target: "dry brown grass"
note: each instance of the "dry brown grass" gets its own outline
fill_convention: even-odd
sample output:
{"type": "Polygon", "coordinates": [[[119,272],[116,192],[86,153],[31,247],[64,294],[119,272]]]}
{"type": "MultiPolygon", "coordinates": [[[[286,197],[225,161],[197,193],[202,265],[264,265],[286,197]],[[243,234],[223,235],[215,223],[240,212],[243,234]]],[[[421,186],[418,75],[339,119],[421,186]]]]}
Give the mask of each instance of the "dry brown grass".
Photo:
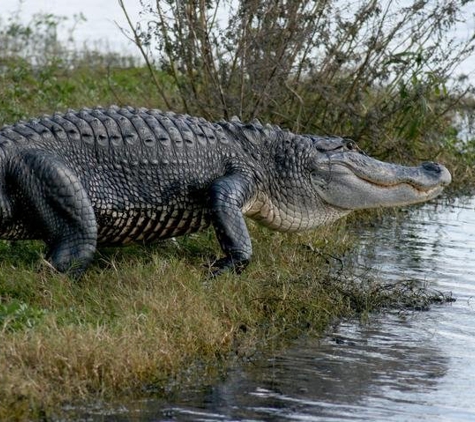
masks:
{"type": "Polygon", "coordinates": [[[7,257],[0,272],[1,302],[4,306],[0,336],[0,419],[16,416],[22,417],[33,411],[57,409],[58,405],[73,400],[96,398],[109,399],[121,394],[135,394],[148,385],[162,382],[198,361],[211,363],[226,357],[232,351],[244,353],[256,347],[256,342],[285,333],[291,328],[295,332],[310,324],[319,329],[324,326],[323,321],[335,315],[334,305],[327,302],[319,278],[328,267],[319,256],[305,251],[300,242],[311,238],[297,238],[290,242],[288,237],[254,231],[263,243],[257,247],[256,262],[241,278],[230,273],[213,280],[207,278],[206,268],[200,266],[207,254],[210,261],[215,247],[206,234],[149,250],[139,247],[103,255],[79,284],[53,272],[47,265],[36,262],[29,266],[19,263],[13,268],[7,257]],[[8,309],[9,303],[20,303],[23,308],[8,309]]]}

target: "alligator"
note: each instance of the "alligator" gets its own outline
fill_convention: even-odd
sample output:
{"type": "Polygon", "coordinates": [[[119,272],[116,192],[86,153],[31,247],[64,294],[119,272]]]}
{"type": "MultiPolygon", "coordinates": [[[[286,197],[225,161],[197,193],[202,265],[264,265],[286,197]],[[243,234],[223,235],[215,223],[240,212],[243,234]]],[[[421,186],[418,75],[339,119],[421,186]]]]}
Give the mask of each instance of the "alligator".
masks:
{"type": "Polygon", "coordinates": [[[272,229],[284,232],[295,232],[314,228],[333,221],[357,209],[399,206],[427,201],[438,195],[451,180],[450,172],[442,165],[427,161],[416,167],[408,167],[379,161],[368,156],[347,138],[295,134],[272,125],[262,125],[257,119],[243,124],[238,118],[212,123],[202,118],[151,109],[112,106],[108,108],[73,110],[20,122],[0,128],[0,238],[9,240],[26,239],[42,239],[48,247],[47,258],[55,269],[80,278],[93,259],[97,245],[120,245],[132,242],[148,242],[192,233],[213,226],[224,256],[213,265],[215,275],[227,270],[242,271],[251,260],[252,246],[244,215],[272,229]]]}

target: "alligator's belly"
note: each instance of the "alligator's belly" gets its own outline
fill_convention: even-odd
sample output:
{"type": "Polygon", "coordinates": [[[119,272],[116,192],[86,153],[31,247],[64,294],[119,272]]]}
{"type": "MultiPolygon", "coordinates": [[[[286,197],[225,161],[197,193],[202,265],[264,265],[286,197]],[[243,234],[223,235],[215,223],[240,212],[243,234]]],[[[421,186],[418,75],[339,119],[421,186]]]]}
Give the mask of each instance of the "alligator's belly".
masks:
{"type": "Polygon", "coordinates": [[[8,224],[2,224],[0,227],[0,239],[5,240],[29,240],[38,239],[39,237],[38,233],[32,230],[28,227],[21,221],[15,221],[14,223],[8,224]]]}
{"type": "Polygon", "coordinates": [[[138,241],[148,242],[159,239],[164,239],[189,233],[199,231],[209,226],[210,222],[209,212],[205,209],[191,209],[155,210],[147,209],[139,210],[135,209],[121,212],[116,211],[102,212],[96,215],[98,226],[98,242],[102,244],[123,244],[138,241]]]}

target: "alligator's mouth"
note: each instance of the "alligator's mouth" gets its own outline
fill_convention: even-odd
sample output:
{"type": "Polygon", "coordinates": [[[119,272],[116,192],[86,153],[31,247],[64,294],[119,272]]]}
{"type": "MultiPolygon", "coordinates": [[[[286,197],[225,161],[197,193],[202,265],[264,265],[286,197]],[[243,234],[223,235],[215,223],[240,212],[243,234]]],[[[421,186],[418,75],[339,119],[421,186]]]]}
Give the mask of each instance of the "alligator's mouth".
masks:
{"type": "Polygon", "coordinates": [[[424,163],[416,167],[407,167],[378,161],[363,155],[332,158],[328,163],[329,187],[322,195],[325,201],[335,206],[348,210],[355,209],[398,206],[422,202],[432,199],[441,193],[444,187],[450,183],[451,175],[444,166],[430,162],[424,163]]]}
{"type": "Polygon", "coordinates": [[[425,162],[416,167],[408,167],[379,161],[363,155],[360,155],[356,157],[352,156],[350,160],[336,161],[332,161],[332,166],[344,166],[356,176],[361,179],[369,183],[385,188],[392,188],[399,185],[406,184],[416,190],[425,193],[447,186],[451,181],[451,176],[449,172],[443,165],[432,162],[425,162]]]}
{"type": "Polygon", "coordinates": [[[387,182],[378,180],[372,179],[366,175],[359,174],[350,166],[343,164],[342,165],[346,167],[357,177],[367,183],[373,185],[382,189],[389,189],[394,188],[399,186],[401,187],[410,188],[422,194],[426,194],[427,195],[433,192],[437,192],[442,191],[444,187],[450,183],[450,180],[446,182],[443,180],[432,186],[428,185],[419,184],[413,181],[406,180],[402,181],[387,182]]]}
{"type": "Polygon", "coordinates": [[[441,193],[446,185],[442,185],[440,184],[432,187],[420,185],[408,182],[386,183],[381,183],[377,181],[370,180],[369,178],[361,177],[355,174],[357,177],[366,183],[373,186],[377,189],[387,192],[405,191],[412,192],[414,199],[419,198],[417,202],[421,201],[428,200],[437,196],[441,193]]]}

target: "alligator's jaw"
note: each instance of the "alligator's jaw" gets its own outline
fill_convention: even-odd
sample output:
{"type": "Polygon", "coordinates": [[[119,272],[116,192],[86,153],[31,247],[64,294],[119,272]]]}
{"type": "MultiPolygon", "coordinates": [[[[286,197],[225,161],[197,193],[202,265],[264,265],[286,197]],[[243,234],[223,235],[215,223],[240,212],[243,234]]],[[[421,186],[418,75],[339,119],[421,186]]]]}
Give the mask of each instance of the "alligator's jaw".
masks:
{"type": "Polygon", "coordinates": [[[414,167],[403,166],[395,164],[382,162],[363,155],[356,156],[350,155],[348,161],[340,163],[346,166],[358,177],[375,184],[385,187],[389,187],[401,184],[406,183],[418,190],[423,191],[428,191],[438,187],[444,187],[451,183],[451,176],[448,170],[440,164],[432,162],[424,162],[420,166],[414,167]]]}
{"type": "Polygon", "coordinates": [[[408,205],[427,201],[439,195],[442,191],[451,181],[451,175],[445,167],[439,164],[428,162],[416,167],[408,167],[379,161],[361,154],[348,153],[331,155],[321,169],[322,173],[326,173],[327,185],[321,188],[321,198],[330,205],[349,210],[399,206],[408,205]],[[326,171],[322,168],[326,165],[326,171]]]}
{"type": "Polygon", "coordinates": [[[263,192],[259,192],[256,197],[243,208],[243,213],[248,217],[271,229],[283,232],[300,232],[331,223],[349,214],[352,210],[331,206],[318,198],[313,203],[313,207],[303,207],[305,206],[296,207],[274,200],[263,192]]]}

